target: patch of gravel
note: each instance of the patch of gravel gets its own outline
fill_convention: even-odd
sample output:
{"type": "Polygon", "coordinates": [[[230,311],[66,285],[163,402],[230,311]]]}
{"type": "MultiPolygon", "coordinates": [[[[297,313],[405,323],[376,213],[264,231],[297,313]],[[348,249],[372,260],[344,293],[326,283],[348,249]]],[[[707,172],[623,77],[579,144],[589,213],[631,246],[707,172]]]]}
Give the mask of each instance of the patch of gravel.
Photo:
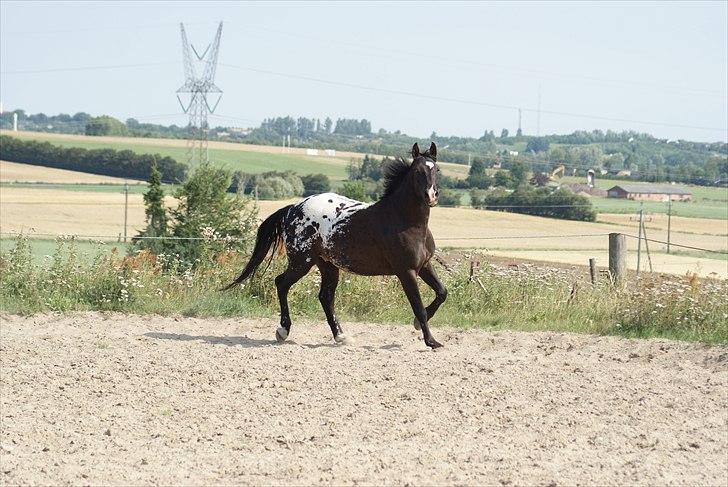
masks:
{"type": "Polygon", "coordinates": [[[276,320],[204,319],[88,313],[25,317],[1,316],[0,345],[1,384],[0,481],[4,484],[458,484],[515,484],[728,485],[728,349],[661,340],[637,340],[559,333],[494,332],[435,328],[435,336],[447,346],[441,351],[428,351],[411,327],[370,324],[344,324],[345,331],[357,340],[354,346],[335,346],[325,322],[295,323],[288,343],[275,345],[276,320]]]}

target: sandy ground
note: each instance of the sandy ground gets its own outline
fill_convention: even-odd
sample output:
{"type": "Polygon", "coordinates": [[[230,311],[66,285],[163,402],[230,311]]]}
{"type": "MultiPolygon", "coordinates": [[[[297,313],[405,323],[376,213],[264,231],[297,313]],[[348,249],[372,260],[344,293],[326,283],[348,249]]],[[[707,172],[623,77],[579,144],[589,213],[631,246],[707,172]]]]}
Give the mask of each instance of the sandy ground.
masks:
{"type": "Polygon", "coordinates": [[[0,452],[2,484],[264,484],[565,485],[727,485],[728,475],[726,416],[728,409],[728,349],[660,340],[643,341],[569,334],[435,330],[447,348],[437,352],[428,351],[409,326],[344,324],[356,345],[334,346],[324,323],[295,323],[289,343],[273,344],[275,321],[131,316],[91,314],[2,317],[1,336],[2,375],[0,452]]]}

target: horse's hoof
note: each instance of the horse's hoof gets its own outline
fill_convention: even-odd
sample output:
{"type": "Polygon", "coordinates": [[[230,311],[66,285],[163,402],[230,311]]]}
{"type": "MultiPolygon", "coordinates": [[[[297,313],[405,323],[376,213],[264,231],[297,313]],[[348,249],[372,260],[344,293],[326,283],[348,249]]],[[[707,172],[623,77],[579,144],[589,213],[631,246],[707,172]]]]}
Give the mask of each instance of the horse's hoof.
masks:
{"type": "Polygon", "coordinates": [[[288,336],[288,332],[285,328],[281,327],[278,327],[276,331],[276,339],[278,343],[282,343],[286,340],[288,336]]]}
{"type": "Polygon", "coordinates": [[[444,347],[443,346],[443,345],[435,340],[431,340],[431,341],[425,344],[434,350],[444,347]]]}
{"type": "Polygon", "coordinates": [[[340,334],[335,337],[335,341],[340,344],[345,346],[349,346],[354,344],[355,343],[354,339],[348,336],[349,335],[340,334]]]}
{"type": "Polygon", "coordinates": [[[414,318],[413,321],[413,325],[415,329],[415,330],[419,331],[421,330],[421,326],[417,318],[414,318]]]}

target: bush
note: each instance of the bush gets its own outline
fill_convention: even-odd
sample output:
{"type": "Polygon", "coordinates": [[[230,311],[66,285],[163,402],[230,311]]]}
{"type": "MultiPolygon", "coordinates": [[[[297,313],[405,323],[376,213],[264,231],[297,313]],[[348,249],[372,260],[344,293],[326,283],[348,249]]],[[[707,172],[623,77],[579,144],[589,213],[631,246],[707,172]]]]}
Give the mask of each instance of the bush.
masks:
{"type": "Polygon", "coordinates": [[[151,174],[152,161],[156,160],[161,174],[162,182],[175,183],[184,180],[187,170],[186,166],[169,157],[163,157],[157,154],[138,154],[128,150],[118,151],[111,149],[99,149],[89,150],[75,147],[65,148],[53,145],[47,142],[39,142],[31,140],[25,141],[8,136],[0,135],[0,159],[8,161],[84,172],[96,174],[142,180],[148,180],[151,174]]]}
{"type": "Polygon", "coordinates": [[[366,188],[364,184],[360,181],[349,181],[344,183],[339,193],[342,195],[352,199],[360,201],[364,201],[368,200],[366,188]]]}
{"type": "Polygon", "coordinates": [[[239,195],[231,196],[226,193],[231,181],[231,174],[223,169],[214,168],[208,164],[202,164],[179,189],[175,195],[179,202],[178,206],[171,211],[171,235],[177,239],[169,240],[165,246],[166,253],[176,255],[182,261],[193,265],[203,260],[208,260],[223,252],[230,250],[247,251],[254,241],[257,227],[258,207],[249,199],[239,195]]]}
{"type": "MultiPolygon", "coordinates": [[[[596,222],[596,213],[593,209],[591,203],[586,197],[575,194],[567,190],[561,189],[552,192],[549,188],[542,188],[534,189],[529,186],[522,186],[512,193],[498,192],[490,192],[485,194],[482,200],[478,200],[478,207],[492,210],[512,212],[554,218],[596,222]]],[[[471,197],[472,204],[476,207],[476,200],[471,197]]]]}
{"type": "Polygon", "coordinates": [[[329,192],[331,189],[330,179],[324,174],[309,174],[301,177],[304,188],[303,196],[329,192]]]}
{"type": "Polygon", "coordinates": [[[439,204],[442,206],[459,206],[461,203],[461,195],[454,191],[446,189],[440,189],[439,194],[439,204]]]}

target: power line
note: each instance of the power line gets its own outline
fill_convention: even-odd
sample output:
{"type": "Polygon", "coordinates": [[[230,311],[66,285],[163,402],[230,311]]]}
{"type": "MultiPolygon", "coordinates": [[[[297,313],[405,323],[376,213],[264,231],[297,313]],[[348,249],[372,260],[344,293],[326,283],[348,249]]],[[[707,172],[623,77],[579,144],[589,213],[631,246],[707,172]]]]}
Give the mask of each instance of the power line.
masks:
{"type": "MultiPolygon", "coordinates": [[[[319,83],[334,86],[338,86],[376,92],[440,101],[510,110],[516,110],[520,108],[524,111],[538,113],[538,108],[522,108],[518,106],[482,101],[448,97],[411,92],[406,90],[382,88],[341,81],[331,80],[305,75],[300,75],[252,67],[221,63],[220,66],[252,72],[319,83]]],[[[724,128],[669,123],[603,116],[551,110],[539,110],[544,114],[605,121],[619,122],[668,127],[720,132],[725,133],[728,129],[724,128]]]]}
{"type": "MultiPolygon", "coordinates": [[[[710,253],[714,253],[724,255],[728,255],[728,251],[713,250],[697,247],[679,244],[673,242],[669,242],[670,247],[671,246],[694,250],[702,251],[710,253]]],[[[647,238],[642,237],[642,240],[646,240],[646,241],[668,245],[668,242],[647,238]]],[[[640,239],[640,237],[632,235],[624,234],[628,237],[636,239],[640,239]]]]}
{"type": "Polygon", "coordinates": [[[165,62],[156,62],[154,63],[120,64],[114,65],[98,65],[92,66],[70,67],[52,68],[28,70],[0,71],[0,75],[33,74],[38,74],[60,72],[90,71],[97,70],[122,69],[131,68],[154,67],[173,64],[177,63],[165,62]]]}
{"type": "Polygon", "coordinates": [[[631,80],[610,79],[591,76],[573,74],[555,73],[532,68],[507,66],[470,60],[460,59],[450,56],[442,56],[428,53],[407,51],[393,48],[369,45],[313,36],[306,34],[284,31],[267,27],[240,23],[239,25],[252,29],[311,40],[328,45],[335,44],[362,49],[371,50],[388,55],[393,54],[403,56],[430,59],[452,63],[483,67],[490,69],[509,71],[525,76],[531,77],[535,74],[560,79],[575,79],[606,84],[620,84],[645,87],[653,89],[658,88],[674,91],[681,91],[687,93],[714,96],[724,98],[728,97],[725,92],[704,89],[662,85],[656,83],[631,80]]]}

